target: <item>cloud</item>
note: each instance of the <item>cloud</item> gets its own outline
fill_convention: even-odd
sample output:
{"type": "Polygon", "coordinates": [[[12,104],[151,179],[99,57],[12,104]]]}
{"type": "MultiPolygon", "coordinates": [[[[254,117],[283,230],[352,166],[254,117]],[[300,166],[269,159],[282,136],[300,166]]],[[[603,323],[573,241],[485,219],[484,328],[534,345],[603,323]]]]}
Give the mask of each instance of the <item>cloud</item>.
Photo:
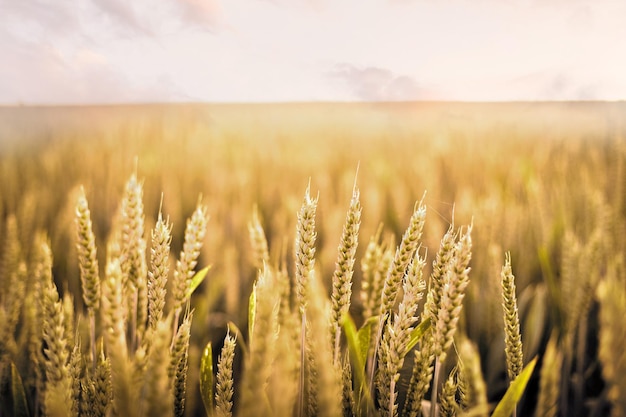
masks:
{"type": "MultiPolygon", "coordinates": [[[[138,14],[132,6],[138,2],[129,2],[122,0],[92,0],[94,6],[97,10],[96,12],[109,18],[112,25],[123,32],[153,34],[153,31],[150,26],[147,19],[143,20],[138,17],[138,14]]],[[[140,15],[146,16],[145,12],[140,15]]]]}
{"type": "Polygon", "coordinates": [[[590,78],[571,69],[562,68],[558,69],[533,72],[517,78],[506,84],[505,88],[511,92],[513,96],[523,100],[554,100],[558,101],[579,100],[596,100],[601,99],[609,90],[606,84],[590,78]]]}
{"type": "Polygon", "coordinates": [[[215,30],[215,28],[219,26],[221,19],[222,9],[218,0],[175,0],[180,10],[183,21],[211,30],[215,30]]]}
{"type": "Polygon", "coordinates": [[[404,75],[396,75],[391,71],[386,69],[375,67],[369,67],[361,68],[348,64],[337,64],[328,74],[329,78],[332,80],[341,82],[349,91],[354,98],[367,101],[407,101],[424,99],[424,91],[412,77],[404,75]]]}
{"type": "Polygon", "coordinates": [[[11,65],[0,65],[0,86],[2,103],[15,104],[23,102],[27,104],[70,104],[93,103],[146,102],[157,101],[190,101],[167,75],[157,73],[139,80],[130,79],[104,56],[88,48],[81,48],[71,52],[63,51],[49,43],[17,44],[0,39],[0,46],[5,58],[11,65]]]}
{"type": "Polygon", "coordinates": [[[131,2],[124,0],[87,0],[76,3],[67,0],[55,2],[39,0],[26,0],[20,1],[0,0],[0,28],[5,28],[8,33],[18,40],[35,38],[51,41],[67,38],[93,40],[97,42],[118,37],[126,38],[139,35],[156,38],[162,35],[198,28],[215,32],[223,19],[220,0],[164,0],[156,2],[152,0],[136,0],[131,2]]]}

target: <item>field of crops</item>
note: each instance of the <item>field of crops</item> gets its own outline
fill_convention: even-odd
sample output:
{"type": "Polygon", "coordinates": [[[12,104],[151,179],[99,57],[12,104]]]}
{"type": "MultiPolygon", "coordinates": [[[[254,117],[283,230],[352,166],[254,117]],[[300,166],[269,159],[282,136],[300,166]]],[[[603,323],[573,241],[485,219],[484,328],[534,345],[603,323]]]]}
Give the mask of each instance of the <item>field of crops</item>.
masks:
{"type": "Polygon", "coordinates": [[[0,416],[184,416],[318,416],[489,416],[626,416],[626,328],[623,324],[626,301],[626,104],[581,102],[494,104],[437,103],[391,104],[159,105],[94,107],[0,108],[0,416]]]}

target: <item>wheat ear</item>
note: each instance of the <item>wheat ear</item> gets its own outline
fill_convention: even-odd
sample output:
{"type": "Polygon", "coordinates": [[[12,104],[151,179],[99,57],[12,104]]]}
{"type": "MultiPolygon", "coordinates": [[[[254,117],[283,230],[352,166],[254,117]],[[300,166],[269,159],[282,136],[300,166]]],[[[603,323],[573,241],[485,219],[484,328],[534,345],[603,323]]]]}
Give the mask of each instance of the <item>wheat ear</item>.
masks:
{"type": "Polygon", "coordinates": [[[146,280],[147,270],[145,251],[146,251],[146,242],[144,238],[144,219],[143,192],[143,184],[137,180],[136,174],[133,173],[126,184],[121,207],[121,271],[123,275],[130,315],[130,330],[129,343],[133,351],[145,329],[145,322],[147,318],[147,284],[146,280]]]}
{"type": "Polygon", "coordinates": [[[331,344],[333,347],[333,363],[338,365],[340,352],[340,341],[341,329],[340,322],[343,316],[347,313],[349,309],[352,290],[352,279],[354,268],[355,257],[358,244],[358,240],[361,217],[361,207],[359,199],[359,191],[355,184],[351,201],[343,228],[341,239],[338,249],[338,257],[332,280],[332,289],[331,300],[332,306],[331,313],[331,344]]]}
{"type": "Polygon", "coordinates": [[[112,400],[111,364],[109,359],[105,357],[103,344],[101,342],[96,362],[95,372],[92,377],[88,378],[82,387],[82,394],[83,400],[81,404],[81,415],[89,417],[105,417],[110,407],[112,400]]]}
{"type": "Polygon", "coordinates": [[[507,370],[508,375],[511,382],[518,376],[523,367],[523,362],[522,343],[520,329],[516,295],[515,290],[515,279],[512,271],[511,264],[510,253],[506,253],[505,262],[501,272],[502,302],[504,315],[505,347],[507,370]]]}
{"type": "Polygon", "coordinates": [[[88,310],[90,337],[91,360],[94,368],[96,363],[96,348],[95,344],[96,332],[96,313],[100,306],[100,283],[99,272],[95,240],[88,204],[83,187],[81,187],[80,192],[76,206],[76,215],[75,220],[77,241],[76,246],[77,248],[83,299],[88,310]]]}
{"type": "Polygon", "coordinates": [[[228,332],[224,340],[224,342],[218,362],[217,369],[215,400],[216,407],[215,409],[217,417],[232,417],[233,396],[234,392],[233,386],[234,384],[233,377],[233,364],[235,352],[236,338],[228,332]]]}
{"type": "Polygon", "coordinates": [[[81,350],[80,340],[76,336],[76,341],[69,357],[68,368],[71,380],[72,411],[71,412],[72,416],[79,417],[79,408],[83,399],[81,396],[81,386],[84,382],[84,376],[85,366],[81,350]]]}
{"type": "Polygon", "coordinates": [[[440,306],[436,316],[434,335],[434,345],[435,365],[433,377],[431,404],[431,417],[435,417],[438,386],[439,368],[445,360],[447,352],[453,341],[461,311],[466,288],[469,283],[469,265],[472,245],[471,234],[472,226],[468,226],[464,234],[461,230],[459,239],[454,248],[454,255],[450,261],[450,266],[445,271],[440,306]]]}
{"type": "Polygon", "coordinates": [[[162,319],[166,298],[166,286],[169,274],[169,257],[170,251],[172,226],[168,219],[164,220],[161,211],[159,211],[157,222],[152,232],[151,263],[151,269],[148,275],[148,309],[149,327],[154,330],[158,322],[162,319]]]}
{"type": "Polygon", "coordinates": [[[299,308],[301,313],[305,311],[309,296],[309,289],[314,267],[315,258],[315,243],[317,235],[315,231],[315,218],[318,198],[312,199],[310,195],[310,183],[306,190],[304,200],[298,215],[295,245],[295,258],[296,266],[295,273],[296,295],[299,308]]]}
{"type": "Polygon", "coordinates": [[[422,298],[426,285],[423,275],[423,269],[426,263],[426,257],[420,257],[417,249],[404,278],[403,289],[403,298],[399,305],[397,314],[395,314],[393,322],[388,322],[387,328],[384,333],[382,344],[379,353],[379,379],[378,383],[381,406],[386,409],[390,417],[397,415],[397,392],[396,385],[407,353],[405,346],[409,343],[411,330],[418,319],[417,313],[419,302],[422,298]]]}
{"type": "MultiPolygon", "coordinates": [[[[378,312],[381,298],[381,294],[376,291],[376,287],[381,288],[381,273],[379,273],[381,261],[383,257],[384,248],[380,241],[382,230],[382,224],[379,226],[375,235],[371,237],[361,261],[361,268],[362,274],[360,295],[360,299],[364,309],[363,314],[365,320],[378,312]]],[[[384,270],[388,270],[388,264],[384,270]]]]}
{"type": "Polygon", "coordinates": [[[304,397],[306,368],[307,364],[306,353],[306,337],[307,327],[306,310],[310,295],[310,282],[313,278],[315,257],[315,243],[317,235],[315,231],[315,218],[318,198],[312,199],[310,195],[310,181],[305,192],[304,201],[298,213],[295,243],[295,280],[296,298],[301,320],[301,328],[300,332],[301,338],[300,346],[301,350],[300,359],[300,371],[297,412],[297,416],[302,417],[304,414],[305,404],[304,397]]]}
{"type": "Polygon", "coordinates": [[[174,338],[170,356],[170,368],[171,366],[170,378],[172,379],[174,400],[174,413],[175,417],[182,417],[184,414],[186,399],[188,361],[191,322],[192,324],[193,312],[186,314],[174,338]]]}
{"type": "Polygon", "coordinates": [[[380,311],[381,316],[390,313],[395,303],[401,284],[404,275],[410,261],[419,244],[425,220],[426,212],[426,208],[423,203],[424,197],[422,200],[416,204],[408,226],[402,238],[400,245],[397,249],[392,263],[389,268],[383,287],[380,311]]]}
{"type": "Polygon", "coordinates": [[[270,261],[268,245],[265,233],[261,224],[258,206],[254,205],[251,219],[248,225],[248,229],[252,253],[253,266],[258,269],[262,269],[264,264],[269,265],[270,261]]]}
{"type": "Polygon", "coordinates": [[[440,417],[456,417],[459,407],[456,401],[456,395],[458,388],[457,374],[456,369],[453,369],[448,376],[444,383],[443,383],[439,401],[440,409],[440,417]]]}
{"type": "Polygon", "coordinates": [[[42,307],[43,317],[43,340],[45,344],[44,353],[44,361],[46,380],[44,399],[44,406],[45,414],[54,417],[69,416],[73,408],[72,383],[68,367],[69,354],[65,332],[63,306],[51,275],[52,257],[48,243],[44,241],[41,251],[45,258],[45,273],[43,287],[42,307]]]}
{"type": "Polygon", "coordinates": [[[190,286],[191,280],[194,274],[194,268],[196,267],[206,232],[208,219],[207,208],[199,200],[195,210],[192,215],[187,221],[184,240],[183,249],[177,262],[175,271],[173,277],[172,288],[174,319],[174,328],[177,329],[179,317],[189,297],[188,291],[190,286]]]}

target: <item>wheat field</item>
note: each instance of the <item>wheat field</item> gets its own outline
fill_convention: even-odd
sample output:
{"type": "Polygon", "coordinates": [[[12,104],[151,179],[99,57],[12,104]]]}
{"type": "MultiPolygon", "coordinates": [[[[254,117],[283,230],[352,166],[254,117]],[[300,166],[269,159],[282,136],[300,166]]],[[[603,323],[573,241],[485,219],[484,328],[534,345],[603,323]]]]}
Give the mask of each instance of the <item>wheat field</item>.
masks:
{"type": "Polygon", "coordinates": [[[626,416],[626,334],[621,319],[626,311],[626,170],[626,106],[622,103],[455,103],[147,105],[71,107],[0,107],[0,416],[510,416],[626,416]]]}

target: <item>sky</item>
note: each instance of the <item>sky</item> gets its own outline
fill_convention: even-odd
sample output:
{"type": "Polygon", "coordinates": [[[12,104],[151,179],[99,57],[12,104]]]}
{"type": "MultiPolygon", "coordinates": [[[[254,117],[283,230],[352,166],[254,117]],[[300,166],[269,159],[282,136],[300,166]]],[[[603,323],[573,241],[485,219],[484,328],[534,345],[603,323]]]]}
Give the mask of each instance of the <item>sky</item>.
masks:
{"type": "Polygon", "coordinates": [[[63,104],[177,102],[398,101],[626,100],[626,0],[123,0],[0,0],[0,104],[63,104]]]}

